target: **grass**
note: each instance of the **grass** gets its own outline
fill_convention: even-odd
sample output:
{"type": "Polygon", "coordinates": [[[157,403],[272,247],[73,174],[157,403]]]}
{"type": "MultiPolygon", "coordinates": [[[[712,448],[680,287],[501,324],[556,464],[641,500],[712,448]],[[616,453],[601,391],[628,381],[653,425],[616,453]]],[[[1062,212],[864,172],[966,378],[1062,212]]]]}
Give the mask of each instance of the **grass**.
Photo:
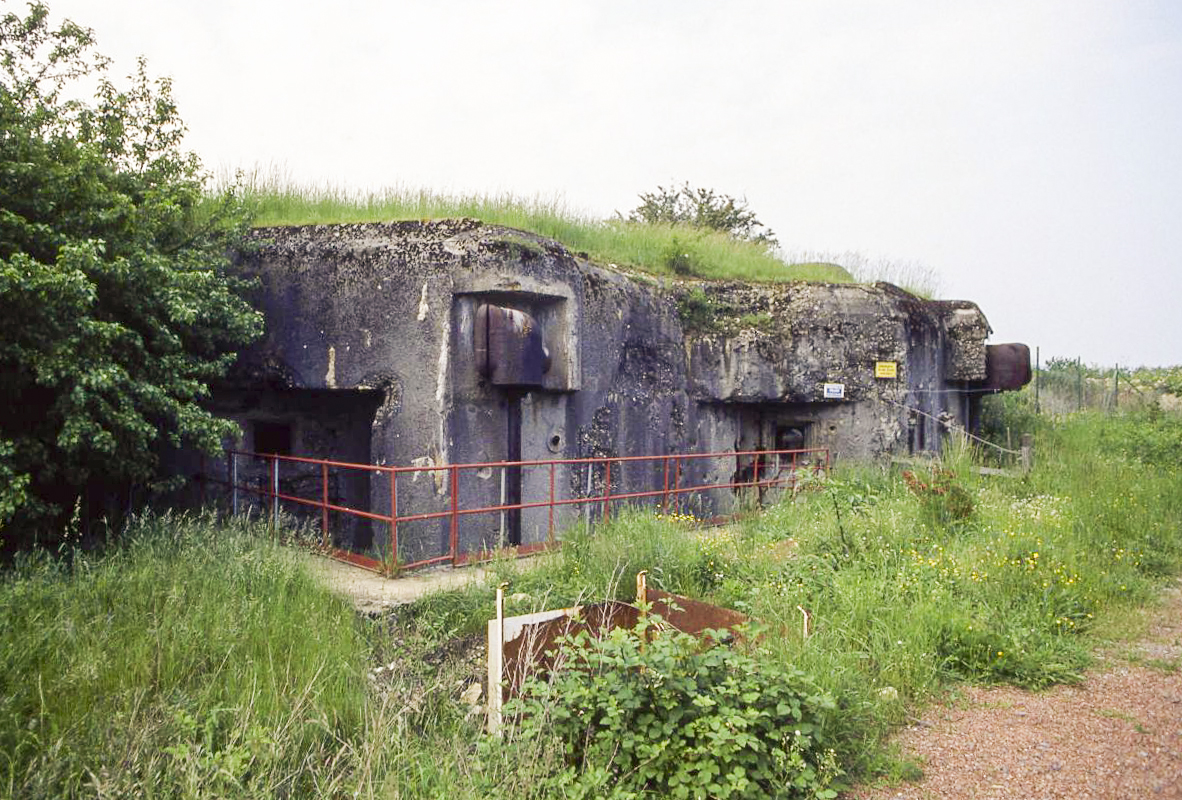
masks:
{"type": "Polygon", "coordinates": [[[254,177],[245,183],[245,198],[257,227],[374,222],[466,217],[531,232],[551,238],[598,263],[660,276],[753,282],[821,281],[830,282],[853,282],[850,273],[838,265],[825,263],[788,263],[762,245],[735,239],[722,233],[671,225],[652,225],[597,219],[573,208],[560,199],[523,198],[512,195],[452,194],[396,188],[366,194],[329,187],[299,187],[281,178],[254,177]]]}
{"type": "Polygon", "coordinates": [[[918,261],[893,259],[881,257],[873,258],[859,251],[847,251],[839,253],[808,251],[797,251],[786,255],[786,260],[795,263],[838,263],[851,274],[854,281],[867,283],[881,281],[889,282],[922,297],[930,299],[938,295],[941,289],[939,274],[930,266],[918,261]]]}
{"type": "Polygon", "coordinates": [[[79,554],[67,560],[31,555],[4,577],[0,597],[0,791],[10,797],[147,794],[231,794],[248,780],[297,795],[341,780],[341,743],[359,742],[365,724],[365,646],[362,631],[347,609],[272,545],[242,525],[223,526],[210,519],[181,519],[165,516],[135,524],[119,547],[98,559],[79,554]]]}
{"type": "Polygon", "coordinates": [[[510,580],[509,614],[610,597],[630,599],[635,571],[648,568],[650,585],[734,607],[753,616],[764,633],[751,645],[760,662],[801,670],[837,704],[819,723],[848,778],[897,777],[915,773],[886,743],[888,735],[921,707],[966,682],[999,682],[1034,688],[1076,680],[1091,663],[1091,652],[1182,569],[1182,480],[1172,418],[1148,413],[1118,417],[1084,414],[1040,422],[1036,468],[1023,480],[977,477],[968,453],[950,454],[935,477],[848,466],[835,473],[825,486],[723,530],[696,529],[689,521],[636,510],[593,532],[571,531],[562,549],[523,571],[515,561],[492,564],[487,584],[430,596],[382,621],[364,620],[319,588],[262,535],[243,524],[226,527],[207,518],[146,520],[106,554],[29,558],[0,582],[0,681],[0,791],[9,796],[75,796],[100,793],[182,796],[541,797],[544,776],[561,767],[561,752],[539,749],[536,758],[507,758],[483,734],[459,695],[482,676],[480,637],[493,609],[493,582],[510,580]],[[799,605],[814,616],[813,634],[803,637],[799,605]]]}

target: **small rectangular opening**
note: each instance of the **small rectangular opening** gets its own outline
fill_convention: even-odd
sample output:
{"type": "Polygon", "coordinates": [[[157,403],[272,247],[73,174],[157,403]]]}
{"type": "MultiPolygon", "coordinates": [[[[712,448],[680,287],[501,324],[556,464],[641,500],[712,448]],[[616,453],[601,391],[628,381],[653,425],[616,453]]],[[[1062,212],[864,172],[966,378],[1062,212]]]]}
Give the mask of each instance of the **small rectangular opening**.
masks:
{"type": "Polygon", "coordinates": [[[257,420],[252,422],[253,450],[258,453],[276,455],[291,455],[293,438],[292,431],[292,425],[288,423],[257,420]]]}

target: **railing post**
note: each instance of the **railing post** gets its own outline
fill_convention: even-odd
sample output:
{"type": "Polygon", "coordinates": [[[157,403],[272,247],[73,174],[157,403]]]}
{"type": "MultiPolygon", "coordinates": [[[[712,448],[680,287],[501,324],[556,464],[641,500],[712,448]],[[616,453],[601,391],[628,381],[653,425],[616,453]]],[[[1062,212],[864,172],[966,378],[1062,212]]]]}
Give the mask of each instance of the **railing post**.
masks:
{"type": "Polygon", "coordinates": [[[499,513],[499,524],[498,549],[504,549],[505,545],[505,537],[507,522],[506,511],[503,507],[506,505],[507,497],[506,470],[508,468],[502,464],[500,471],[499,504],[502,507],[499,513]]]}
{"type": "Polygon", "coordinates": [[[555,540],[554,523],[555,483],[555,474],[556,466],[553,460],[550,464],[549,485],[548,525],[548,534],[547,539],[549,544],[553,544],[555,540]]]}
{"type": "Polygon", "coordinates": [[[606,522],[610,519],[610,504],[611,482],[611,459],[605,459],[605,479],[604,502],[603,521],[606,522]]]}
{"type": "Polygon", "coordinates": [[[274,455],[270,455],[271,479],[271,489],[270,493],[271,503],[271,528],[273,533],[277,531],[279,511],[279,480],[278,457],[274,455]]]}
{"type": "Polygon", "coordinates": [[[680,513],[681,508],[680,504],[681,496],[679,492],[680,484],[681,459],[680,455],[675,457],[674,490],[674,503],[675,513],[680,513]]]}
{"type": "Polygon", "coordinates": [[[238,513],[238,481],[237,458],[237,453],[231,451],[229,454],[229,464],[231,491],[231,505],[232,515],[236,516],[238,513]]]}
{"type": "MultiPolygon", "coordinates": [[[[206,470],[207,460],[204,452],[201,452],[199,460],[200,502],[203,509],[207,502],[207,487],[206,470]]],[[[130,511],[130,501],[129,503],[129,513],[130,511]]]]}
{"type": "Polygon", "coordinates": [[[397,471],[391,468],[390,475],[390,550],[392,567],[396,570],[399,562],[398,547],[398,510],[397,487],[397,471]]]}
{"type": "Polygon", "coordinates": [[[328,504],[329,500],[328,487],[328,467],[327,463],[321,463],[322,493],[321,504],[322,516],[321,520],[322,526],[322,547],[327,547],[329,540],[329,513],[328,504]]]}
{"type": "Polygon", "coordinates": [[[662,515],[667,515],[668,511],[669,474],[669,459],[667,455],[663,460],[663,482],[662,505],[662,515]]]}
{"type": "Polygon", "coordinates": [[[458,554],[458,512],[459,508],[458,501],[458,468],[454,463],[449,467],[450,475],[451,507],[451,517],[450,548],[453,565],[457,564],[458,554]]]}
{"type": "Polygon", "coordinates": [[[590,529],[591,498],[593,465],[593,461],[587,461],[586,466],[586,483],[584,495],[583,510],[585,533],[589,533],[590,529]]]}

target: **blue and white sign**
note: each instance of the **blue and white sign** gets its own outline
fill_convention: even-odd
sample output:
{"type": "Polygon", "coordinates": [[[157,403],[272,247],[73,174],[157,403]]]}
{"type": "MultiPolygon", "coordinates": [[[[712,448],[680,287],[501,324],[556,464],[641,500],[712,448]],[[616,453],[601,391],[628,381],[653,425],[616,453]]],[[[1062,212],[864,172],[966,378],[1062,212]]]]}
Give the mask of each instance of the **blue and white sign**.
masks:
{"type": "Polygon", "coordinates": [[[841,383],[825,383],[823,387],[823,395],[825,399],[844,399],[845,395],[845,385],[841,383]]]}

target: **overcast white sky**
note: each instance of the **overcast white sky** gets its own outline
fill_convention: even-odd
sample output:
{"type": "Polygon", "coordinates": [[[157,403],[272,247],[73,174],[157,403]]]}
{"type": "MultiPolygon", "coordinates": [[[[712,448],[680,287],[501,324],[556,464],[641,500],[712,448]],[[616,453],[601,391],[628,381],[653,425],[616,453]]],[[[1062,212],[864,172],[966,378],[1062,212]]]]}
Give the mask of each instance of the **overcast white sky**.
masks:
{"type": "Polygon", "coordinates": [[[576,209],[603,216],[632,208],[639,192],[683,181],[743,197],[790,251],[862,252],[866,257],[924,263],[939,273],[942,297],[975,300],[992,321],[995,342],[1023,341],[1050,354],[1125,365],[1182,363],[1182,3],[1177,0],[788,0],[709,2],[698,0],[430,0],[319,0],[48,0],[53,13],[96,29],[100,50],[116,59],[115,75],[130,73],[137,55],[147,56],[151,73],[170,76],[194,148],[211,170],[278,166],[295,180],[362,188],[398,185],[453,191],[560,195],[576,209]]]}

